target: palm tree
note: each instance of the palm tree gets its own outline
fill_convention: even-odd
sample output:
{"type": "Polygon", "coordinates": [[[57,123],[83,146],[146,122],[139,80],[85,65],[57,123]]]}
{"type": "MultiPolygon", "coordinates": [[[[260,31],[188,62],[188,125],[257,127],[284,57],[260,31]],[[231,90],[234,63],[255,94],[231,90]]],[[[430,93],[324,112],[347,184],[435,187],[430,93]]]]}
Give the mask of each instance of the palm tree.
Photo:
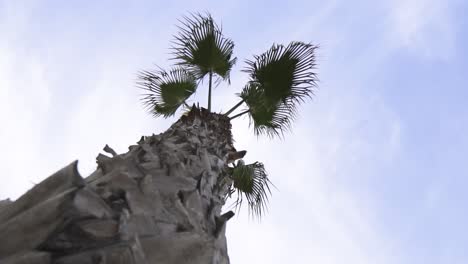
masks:
{"type": "MultiPolygon", "coordinates": [[[[223,34],[222,29],[215,22],[210,14],[193,14],[188,17],[184,17],[179,27],[180,33],[174,37],[171,59],[175,62],[174,68],[169,70],[147,71],[140,71],[138,85],[146,91],[142,100],[148,111],[155,116],[171,117],[182,107],[190,108],[187,101],[196,91],[204,79],[208,75],[208,112],[212,111],[211,99],[212,95],[213,76],[218,82],[225,81],[230,82],[231,69],[238,59],[233,56],[234,42],[223,34]]],[[[317,77],[315,71],[315,53],[317,46],[301,42],[292,42],[286,46],[279,44],[273,44],[269,50],[246,61],[246,66],[243,71],[249,74],[249,80],[237,96],[241,99],[231,109],[222,114],[231,120],[247,114],[253,126],[255,135],[265,134],[270,137],[283,136],[285,131],[289,130],[297,114],[297,106],[312,96],[317,83],[317,77]],[[245,106],[242,112],[232,115],[240,106],[245,106]]],[[[226,168],[232,182],[228,195],[237,192],[238,196],[235,204],[238,209],[244,198],[248,201],[249,212],[256,216],[261,216],[266,208],[266,204],[270,190],[270,182],[263,164],[259,162],[246,165],[241,159],[232,167],[226,168]]]]}
{"type": "Polygon", "coordinates": [[[210,15],[195,14],[182,19],[179,34],[174,37],[172,58],[175,66],[168,70],[141,71],[137,85],[146,91],[142,99],[145,106],[154,116],[171,117],[184,108],[188,111],[166,131],[158,135],[144,136],[125,153],[118,154],[106,144],[103,150],[112,156],[99,154],[96,159],[99,168],[85,179],[77,171],[77,160],[39,183],[14,202],[0,200],[0,237],[8,238],[8,243],[0,243],[0,263],[101,263],[228,264],[227,244],[225,234],[226,222],[235,214],[231,210],[222,214],[222,207],[231,195],[238,194],[234,204],[237,209],[246,200],[251,215],[259,217],[265,212],[271,185],[264,166],[261,162],[246,164],[242,159],[247,152],[234,149],[230,120],[248,114],[256,135],[281,136],[290,128],[297,114],[299,104],[312,96],[316,81],[314,70],[316,45],[293,41],[289,45],[274,44],[269,50],[246,61],[244,72],[249,73],[249,80],[237,95],[240,101],[225,113],[212,112],[211,102],[213,84],[229,81],[231,70],[236,61],[233,55],[234,43],[225,37],[210,15]],[[205,79],[208,79],[208,109],[194,105],[190,106],[188,101],[205,79]],[[242,111],[234,114],[242,106],[242,111]]]}

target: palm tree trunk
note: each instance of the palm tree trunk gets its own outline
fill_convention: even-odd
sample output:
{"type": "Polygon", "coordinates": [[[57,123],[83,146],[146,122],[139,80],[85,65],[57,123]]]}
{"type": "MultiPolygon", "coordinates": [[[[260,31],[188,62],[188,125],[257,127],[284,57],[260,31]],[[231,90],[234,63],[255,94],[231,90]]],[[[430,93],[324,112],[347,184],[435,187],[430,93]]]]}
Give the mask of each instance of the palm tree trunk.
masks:
{"type": "Polygon", "coordinates": [[[234,215],[230,212],[220,214],[231,181],[225,171],[227,157],[235,150],[232,143],[231,126],[228,117],[193,107],[190,112],[175,123],[164,133],[141,138],[137,144],[130,146],[128,152],[119,155],[108,146],[104,148],[112,157],[101,154],[97,157],[98,169],[84,180],[78,173],[76,161],[35,186],[14,202],[0,202],[0,237],[8,243],[0,243],[0,263],[76,264],[81,263],[99,263],[103,264],[128,263],[143,264],[160,263],[167,264],[200,263],[229,264],[225,234],[226,221],[234,215]]]}

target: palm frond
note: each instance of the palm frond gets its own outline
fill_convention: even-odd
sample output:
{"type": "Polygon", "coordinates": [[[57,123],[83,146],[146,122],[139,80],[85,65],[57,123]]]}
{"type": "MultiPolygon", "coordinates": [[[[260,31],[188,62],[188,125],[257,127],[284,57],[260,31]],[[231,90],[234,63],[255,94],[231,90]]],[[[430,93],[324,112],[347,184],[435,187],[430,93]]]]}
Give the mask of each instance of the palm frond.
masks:
{"type": "Polygon", "coordinates": [[[250,77],[249,83],[245,87],[241,93],[240,96],[246,103],[250,112],[250,116],[254,126],[256,134],[280,135],[285,130],[289,129],[297,113],[297,105],[303,102],[313,95],[313,90],[316,86],[317,78],[315,71],[315,52],[317,46],[300,42],[292,42],[287,46],[275,44],[266,52],[260,55],[254,56],[254,60],[247,60],[247,67],[243,71],[249,73],[250,77]]]}
{"type": "Polygon", "coordinates": [[[284,102],[280,101],[275,104],[271,103],[266,103],[264,97],[265,97],[264,92],[259,86],[254,83],[248,83],[240,94],[240,96],[247,105],[250,122],[253,126],[255,135],[265,134],[270,137],[278,136],[282,136],[285,130],[289,130],[293,121],[295,120],[297,113],[295,105],[289,101],[284,102]]]}
{"type": "Polygon", "coordinates": [[[246,60],[247,66],[243,71],[249,73],[251,81],[259,85],[264,92],[265,100],[275,103],[280,100],[292,100],[295,102],[302,102],[313,94],[313,89],[316,85],[317,79],[315,71],[315,52],[317,46],[300,42],[291,42],[287,47],[280,44],[275,44],[266,52],[260,55],[254,56],[254,60],[246,60]]]}
{"type": "Polygon", "coordinates": [[[144,105],[150,113],[157,117],[162,116],[166,118],[174,115],[178,108],[185,103],[188,98],[194,93],[197,87],[196,77],[191,73],[181,68],[176,68],[167,72],[163,70],[155,71],[143,71],[139,73],[137,84],[140,88],[146,91],[142,100],[144,105]]]}
{"type": "Polygon", "coordinates": [[[268,196],[271,195],[270,185],[271,183],[268,178],[266,171],[262,163],[258,162],[246,165],[243,160],[239,160],[232,170],[231,176],[233,183],[231,194],[237,190],[237,199],[234,205],[239,209],[245,198],[248,204],[249,214],[254,216],[261,217],[267,209],[268,196]]]}
{"type": "Polygon", "coordinates": [[[232,58],[234,46],[234,42],[223,36],[222,30],[214,21],[210,14],[203,15],[199,14],[193,14],[189,17],[185,16],[178,27],[180,31],[173,42],[173,59],[176,60],[176,64],[186,67],[200,80],[211,71],[223,79],[229,81],[230,73],[232,66],[236,63],[236,58],[232,58]]]}

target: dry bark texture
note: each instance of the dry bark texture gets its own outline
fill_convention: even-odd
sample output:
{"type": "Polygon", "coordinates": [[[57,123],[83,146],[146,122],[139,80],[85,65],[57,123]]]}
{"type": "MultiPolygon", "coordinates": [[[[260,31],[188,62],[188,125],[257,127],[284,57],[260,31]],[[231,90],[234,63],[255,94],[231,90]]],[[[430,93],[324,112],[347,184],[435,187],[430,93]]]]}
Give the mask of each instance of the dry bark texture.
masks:
{"type": "Polygon", "coordinates": [[[5,264],[35,263],[40,264],[114,264],[125,263],[146,264],[155,263],[162,264],[203,263],[229,264],[225,234],[225,223],[234,214],[230,212],[220,215],[231,180],[225,173],[227,162],[235,151],[232,142],[231,125],[227,117],[194,107],[190,112],[175,123],[164,133],[141,138],[137,145],[130,146],[128,152],[120,155],[107,146],[103,149],[112,156],[100,154],[97,158],[98,169],[85,179],[79,175],[75,161],[38,184],[14,202],[8,200],[0,201],[0,263],[5,264]]]}

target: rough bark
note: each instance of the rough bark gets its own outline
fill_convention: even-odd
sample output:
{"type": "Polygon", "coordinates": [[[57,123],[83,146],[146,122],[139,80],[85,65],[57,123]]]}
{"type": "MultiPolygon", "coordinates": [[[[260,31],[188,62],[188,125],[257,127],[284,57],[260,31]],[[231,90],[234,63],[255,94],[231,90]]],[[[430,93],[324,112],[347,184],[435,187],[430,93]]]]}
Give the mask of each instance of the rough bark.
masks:
{"type": "Polygon", "coordinates": [[[112,156],[99,154],[97,158],[98,169],[85,179],[79,175],[75,161],[37,185],[15,201],[0,201],[0,263],[16,264],[23,263],[65,264],[92,263],[108,264],[112,263],[159,264],[202,263],[224,264],[229,263],[225,234],[226,221],[234,215],[230,212],[220,215],[231,180],[225,172],[226,165],[237,155],[232,143],[231,126],[227,117],[193,107],[190,113],[183,117],[162,134],[144,137],[135,145],[130,146],[128,153],[118,154],[107,145],[103,150],[112,156]]]}

